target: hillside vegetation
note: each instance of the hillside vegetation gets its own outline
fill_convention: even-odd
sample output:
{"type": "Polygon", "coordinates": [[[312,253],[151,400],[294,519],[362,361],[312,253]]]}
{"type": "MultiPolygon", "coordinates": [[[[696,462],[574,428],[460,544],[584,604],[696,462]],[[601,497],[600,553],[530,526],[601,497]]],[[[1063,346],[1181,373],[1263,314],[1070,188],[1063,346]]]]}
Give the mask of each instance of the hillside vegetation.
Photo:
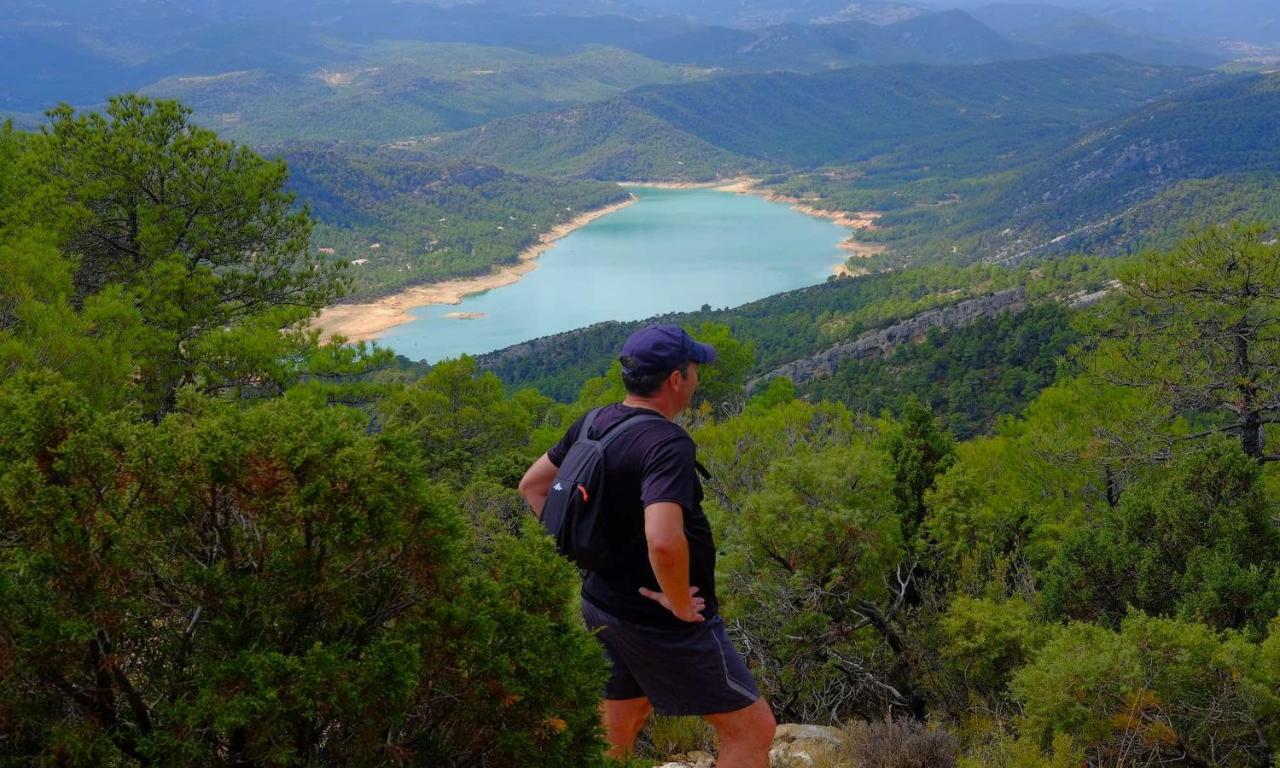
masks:
{"type": "Polygon", "coordinates": [[[197,119],[232,138],[260,145],[293,139],[380,142],[471,127],[499,117],[606,99],[640,85],[683,82],[697,74],[685,68],[659,63],[621,49],[597,47],[562,56],[541,55],[509,49],[459,44],[381,43],[356,57],[340,59],[303,74],[254,69],[199,76],[172,77],[141,89],[149,95],[180,100],[194,109],[197,119]]]}
{"type": "MultiPolygon", "coordinates": [[[[1017,287],[1024,288],[1031,303],[1057,302],[1105,289],[1120,264],[1088,258],[1073,258],[1020,266],[1017,270],[980,264],[968,267],[928,266],[849,279],[831,279],[822,284],[779,294],[736,307],[670,314],[635,322],[610,322],[534,340],[476,357],[478,366],[491,371],[512,388],[531,386],[562,401],[574,398],[588,379],[603,374],[615,363],[618,349],[630,333],[647,322],[675,323],[697,328],[709,322],[726,326],[738,340],[752,347],[752,362],[742,370],[744,380],[760,376],[784,364],[801,359],[872,330],[884,328],[927,311],[1017,287]]],[[[858,409],[882,404],[848,388],[832,396],[858,409]]],[[[904,395],[913,392],[925,400],[939,402],[932,392],[907,389],[894,390],[904,395]]],[[[983,399],[983,392],[974,389],[965,407],[987,408],[971,401],[983,399]]],[[[1069,334],[1054,342],[1049,349],[1061,352],[1069,334]]],[[[1053,314],[1061,327],[1065,331],[1065,315],[1053,314]]],[[[984,333],[985,323],[971,333],[984,333]]],[[[849,363],[856,369],[863,363],[849,363]]]]}
{"type": "Polygon", "coordinates": [[[752,29],[702,27],[637,46],[637,51],[657,60],[717,66],[736,71],[786,70],[812,72],[863,64],[892,64],[908,62],[943,64],[970,64],[1005,59],[1030,58],[1041,51],[1014,43],[960,10],[931,13],[885,24],[856,20],[822,24],[785,24],[752,29]]]}
{"type": "Polygon", "coordinates": [[[729,175],[755,167],[790,170],[821,165],[912,157],[918,166],[928,162],[971,164],[1011,155],[1024,157],[1028,149],[1066,140],[1087,125],[1132,109],[1146,100],[1189,86],[1200,73],[1193,70],[1146,67],[1110,57],[1094,56],[955,67],[912,65],[854,68],[816,75],[778,74],[736,76],[680,86],[640,88],[614,100],[570,110],[502,119],[464,133],[434,137],[420,149],[435,156],[485,160],[524,173],[551,173],[602,178],[706,178],[729,175]]]}
{"type": "Polygon", "coordinates": [[[1245,75],[1183,92],[1133,110],[1125,116],[1086,132],[1060,149],[1033,160],[998,184],[987,184],[948,208],[919,206],[885,215],[879,237],[905,257],[925,257],[945,253],[996,261],[1082,249],[1109,254],[1131,252],[1147,244],[1167,245],[1183,236],[1189,223],[1201,224],[1232,215],[1264,216],[1275,210],[1271,190],[1280,167],[1280,130],[1270,116],[1280,104],[1280,75],[1245,75]]]}
{"type": "Polygon", "coordinates": [[[487,273],[493,266],[515,262],[520,252],[536,243],[540,235],[582,213],[628,199],[628,193],[616,185],[590,181],[570,181],[554,184],[490,167],[465,163],[437,164],[393,151],[362,151],[348,146],[294,143],[279,148],[291,171],[289,186],[308,207],[315,221],[311,248],[324,259],[353,264],[349,274],[350,298],[358,299],[386,293],[410,284],[487,273]]]}

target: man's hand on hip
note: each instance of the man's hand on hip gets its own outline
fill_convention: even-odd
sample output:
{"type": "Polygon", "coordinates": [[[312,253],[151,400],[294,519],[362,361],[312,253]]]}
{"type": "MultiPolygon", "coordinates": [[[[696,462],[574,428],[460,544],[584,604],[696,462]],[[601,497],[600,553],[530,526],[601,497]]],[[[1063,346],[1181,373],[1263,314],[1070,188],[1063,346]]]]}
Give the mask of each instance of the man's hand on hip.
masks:
{"type": "Polygon", "coordinates": [[[685,622],[696,623],[706,621],[701,612],[705,609],[705,599],[695,595],[700,589],[696,586],[689,587],[690,605],[686,612],[673,607],[667,595],[661,592],[655,592],[643,587],[638,590],[642,595],[658,603],[671,612],[675,616],[685,622]]]}

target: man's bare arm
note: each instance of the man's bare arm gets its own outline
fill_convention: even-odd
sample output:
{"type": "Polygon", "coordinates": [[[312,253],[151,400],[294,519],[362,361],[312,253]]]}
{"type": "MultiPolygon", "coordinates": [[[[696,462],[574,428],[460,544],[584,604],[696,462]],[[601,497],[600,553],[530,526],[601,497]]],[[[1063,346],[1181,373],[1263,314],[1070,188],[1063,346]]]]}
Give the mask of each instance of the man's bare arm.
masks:
{"type": "Polygon", "coordinates": [[[645,507],[645,531],[650,563],[662,590],[659,594],[641,587],[641,593],[668,608],[676,617],[689,622],[699,622],[704,620],[701,614],[704,603],[701,598],[696,597],[697,587],[689,588],[689,546],[684,532],[683,509],[679,504],[672,502],[658,502],[645,507]]]}
{"type": "Polygon", "coordinates": [[[526,471],[519,484],[519,492],[529,505],[536,516],[540,517],[552,484],[557,474],[558,470],[545,453],[526,471]]]}

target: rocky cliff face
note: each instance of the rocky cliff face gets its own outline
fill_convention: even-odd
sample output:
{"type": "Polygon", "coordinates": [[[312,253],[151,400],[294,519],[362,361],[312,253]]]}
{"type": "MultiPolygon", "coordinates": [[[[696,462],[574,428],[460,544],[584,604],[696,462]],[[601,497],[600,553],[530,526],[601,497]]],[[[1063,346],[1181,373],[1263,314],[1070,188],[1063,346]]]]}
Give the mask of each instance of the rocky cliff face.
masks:
{"type": "Polygon", "coordinates": [[[1027,308],[1025,290],[1020,287],[924,312],[896,325],[863,334],[852,340],[834,345],[816,354],[781,366],[747,383],[747,391],[751,392],[780,376],[785,376],[798,385],[814,379],[830,376],[841,362],[887,355],[898,345],[921,341],[933,327],[948,330],[969,325],[981,319],[992,317],[1004,311],[1021,312],[1027,308]]]}

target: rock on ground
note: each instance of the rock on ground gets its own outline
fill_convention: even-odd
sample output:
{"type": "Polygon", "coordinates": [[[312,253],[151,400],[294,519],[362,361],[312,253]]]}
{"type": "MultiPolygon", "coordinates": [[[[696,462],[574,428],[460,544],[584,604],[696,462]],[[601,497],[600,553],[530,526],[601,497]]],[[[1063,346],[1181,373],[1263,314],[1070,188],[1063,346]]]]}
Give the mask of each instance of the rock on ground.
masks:
{"type": "MultiPolygon", "coordinates": [[[[816,765],[831,765],[839,755],[844,741],[843,732],[837,728],[824,726],[797,724],[784,724],[778,726],[770,753],[770,768],[809,768],[816,765]]],[[[704,752],[694,752],[686,755],[677,755],[670,761],[655,768],[712,768],[715,764],[714,756],[704,752]]]]}

